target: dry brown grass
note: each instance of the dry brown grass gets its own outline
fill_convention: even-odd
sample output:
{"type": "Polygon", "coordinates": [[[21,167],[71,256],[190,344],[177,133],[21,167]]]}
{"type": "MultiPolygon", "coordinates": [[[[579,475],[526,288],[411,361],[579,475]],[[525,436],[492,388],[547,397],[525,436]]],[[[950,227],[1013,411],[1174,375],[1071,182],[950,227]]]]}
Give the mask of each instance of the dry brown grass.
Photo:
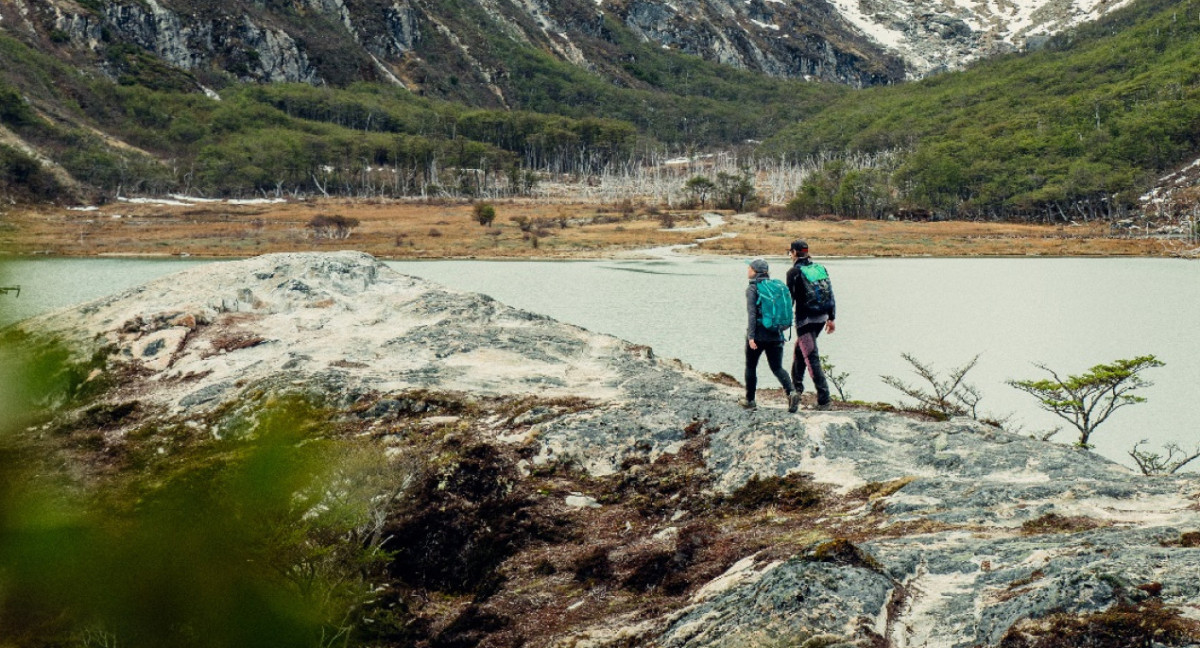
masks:
{"type": "MultiPolygon", "coordinates": [[[[621,251],[694,242],[695,238],[725,232],[738,236],[706,242],[699,252],[729,255],[785,254],[789,240],[807,238],[819,256],[991,256],[995,255],[1098,256],[1163,256],[1165,249],[1154,240],[1110,238],[1104,225],[1073,227],[993,223],[948,222],[934,223],[817,220],[805,221],[775,221],[758,218],[736,218],[719,230],[691,232],[664,231],[658,218],[647,209],[631,211],[616,205],[515,201],[495,203],[497,217],[491,228],[477,224],[470,203],[371,202],[334,199],[273,205],[198,204],[184,207],[115,203],[89,213],[48,206],[13,210],[2,216],[6,226],[0,230],[0,252],[76,256],[115,255],[188,255],[210,257],[246,257],[270,252],[355,249],[383,258],[602,258],[621,251]],[[361,225],[345,240],[314,239],[306,225],[317,215],[357,218],[361,225]],[[514,218],[543,223],[533,234],[522,230],[514,218]]],[[[696,223],[696,212],[677,210],[678,226],[696,223]]]]}
{"type": "Polygon", "coordinates": [[[821,256],[1025,256],[1162,256],[1164,250],[1155,240],[1109,238],[1107,225],[1057,226],[1008,223],[873,221],[774,221],[752,219],[735,224],[730,230],[738,232],[738,236],[704,244],[705,251],[726,254],[786,254],[789,241],[801,237],[809,241],[814,253],[821,256]]]}

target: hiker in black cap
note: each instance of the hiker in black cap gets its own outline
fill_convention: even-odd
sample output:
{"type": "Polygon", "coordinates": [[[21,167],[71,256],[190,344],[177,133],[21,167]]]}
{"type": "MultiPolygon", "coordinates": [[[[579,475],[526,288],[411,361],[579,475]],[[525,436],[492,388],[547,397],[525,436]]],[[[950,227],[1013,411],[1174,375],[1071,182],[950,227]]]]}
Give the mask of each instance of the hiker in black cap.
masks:
{"type": "Polygon", "coordinates": [[[794,265],[787,273],[786,283],[795,304],[795,322],[797,333],[791,376],[798,394],[803,392],[804,375],[806,370],[811,376],[817,395],[817,410],[828,410],[831,406],[831,396],[826,377],[822,368],[816,339],[823,330],[831,334],[835,331],[836,305],[828,275],[824,267],[812,261],[807,242],[802,239],[791,242],[789,255],[794,265]]]}
{"type": "Polygon", "coordinates": [[[791,325],[787,324],[780,328],[764,321],[764,313],[769,305],[760,306],[760,285],[765,298],[777,286],[778,297],[786,298],[786,287],[780,282],[769,279],[769,265],[764,259],[758,258],[748,262],[749,285],[746,291],[748,322],[745,351],[746,364],[745,373],[746,397],[739,400],[739,404],[746,409],[757,408],[755,397],[757,382],[757,366],[761,355],[765,353],[771,370],[784,388],[788,398],[789,412],[796,412],[799,406],[799,395],[793,388],[793,384],[783,366],[783,351],[784,333],[791,325]],[[776,285],[768,286],[764,282],[776,285]]]}

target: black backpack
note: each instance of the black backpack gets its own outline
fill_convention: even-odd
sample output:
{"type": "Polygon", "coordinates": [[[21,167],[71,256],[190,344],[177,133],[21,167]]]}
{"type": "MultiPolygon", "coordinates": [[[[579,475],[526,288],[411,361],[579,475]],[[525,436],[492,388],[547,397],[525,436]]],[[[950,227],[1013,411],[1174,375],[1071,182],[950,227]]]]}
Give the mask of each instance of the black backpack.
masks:
{"type": "Polygon", "coordinates": [[[832,288],[826,267],[816,263],[810,263],[799,266],[800,276],[806,288],[805,293],[804,310],[810,313],[824,313],[830,311],[834,305],[834,300],[832,288]]]}

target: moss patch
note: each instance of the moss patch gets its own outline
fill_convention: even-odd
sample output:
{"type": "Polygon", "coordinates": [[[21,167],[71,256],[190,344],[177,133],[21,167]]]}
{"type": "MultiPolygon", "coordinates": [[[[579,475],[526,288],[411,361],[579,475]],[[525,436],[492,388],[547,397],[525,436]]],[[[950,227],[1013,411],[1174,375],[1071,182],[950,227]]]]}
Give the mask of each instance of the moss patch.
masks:
{"type": "Polygon", "coordinates": [[[999,643],[1000,648],[1119,648],[1148,647],[1152,645],[1185,646],[1200,642],[1200,622],[1184,618],[1177,609],[1165,607],[1160,600],[1152,599],[1136,604],[1120,603],[1102,612],[1078,616],[1058,614],[1041,619],[1022,621],[1012,627],[999,643]]]}
{"type": "Polygon", "coordinates": [[[1054,533],[1075,533],[1090,530],[1102,526],[1101,522],[1090,518],[1079,516],[1064,516],[1053,513],[1048,513],[1035,519],[1024,522],[1021,527],[1022,533],[1026,535],[1036,535],[1054,533]]]}

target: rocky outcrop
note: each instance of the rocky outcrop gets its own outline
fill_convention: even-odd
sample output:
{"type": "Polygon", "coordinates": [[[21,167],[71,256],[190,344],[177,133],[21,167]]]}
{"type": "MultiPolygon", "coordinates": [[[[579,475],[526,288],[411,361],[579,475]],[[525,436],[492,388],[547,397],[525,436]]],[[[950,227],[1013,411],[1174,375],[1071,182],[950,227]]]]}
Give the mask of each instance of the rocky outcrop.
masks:
{"type": "Polygon", "coordinates": [[[68,35],[75,44],[101,54],[115,41],[125,41],[152,52],[169,65],[189,71],[211,67],[219,67],[243,79],[265,82],[298,82],[315,83],[322,79],[309,59],[307,51],[285,29],[269,27],[256,21],[251,15],[234,12],[185,15],[152,0],[146,2],[105,3],[102,13],[97,14],[69,4],[49,6],[50,22],[55,32],[68,35]]]}
{"type": "Polygon", "coordinates": [[[8,10],[0,9],[0,28],[44,33],[43,38],[89,50],[103,59],[107,48],[123,41],[153,53],[169,64],[186,71],[224,71],[244,80],[267,82],[343,83],[365,79],[437,87],[431,80],[456,75],[491,84],[503,76],[508,63],[491,55],[496,36],[549,52],[572,64],[630,83],[638,80],[623,77],[621,53],[613,56],[621,40],[613,32],[617,25],[648,43],[736,67],[784,77],[828,80],[857,87],[888,83],[960,67],[979,58],[1039,45],[1052,35],[1127,4],[1125,0],[1051,0],[1036,3],[898,2],[891,0],[638,0],[563,0],[478,0],[452,5],[424,0],[310,0],[280,7],[240,2],[217,5],[189,0],[126,1],[84,6],[68,0],[19,0],[8,10]]]}
{"type": "Polygon", "coordinates": [[[1048,0],[1030,3],[935,2],[931,1],[901,2],[893,0],[830,0],[841,16],[888,51],[903,58],[913,76],[918,77],[946,70],[958,69],[971,62],[997,54],[1025,49],[1038,49],[1051,36],[1085,22],[1097,19],[1109,12],[1128,4],[1128,0],[1048,0]]]}
{"type": "MultiPolygon", "coordinates": [[[[1146,478],[1085,451],[1016,435],[966,418],[941,422],[869,410],[787,413],[780,401],[748,414],[734,403],[738,390],[632,344],[395,273],[366,254],[281,254],[198,267],[114,296],[28,321],[21,328],[103,348],[129,370],[113,397],[203,429],[209,416],[269,389],[320,392],[365,421],[392,421],[397,416],[428,416],[421,426],[452,426],[457,437],[469,432],[458,416],[436,416],[433,393],[455,393],[467,398],[559,399],[515,414],[481,417],[469,431],[495,448],[520,448],[522,474],[531,479],[570,467],[581,474],[562,505],[582,520],[607,520],[605,512],[629,505],[619,487],[605,492],[602,484],[643,484],[675,461],[688,464],[657,503],[635,505],[662,511],[662,517],[610,533],[624,545],[603,545],[609,556],[646,556],[619,587],[639,588],[650,565],[691,564],[698,550],[682,539],[725,533],[760,539],[747,544],[721,540],[729,562],[697,582],[662,587],[676,597],[638,616],[620,610],[583,616],[556,635],[527,645],[646,645],[680,647],[753,645],[994,646],[1020,628],[1065,615],[1082,618],[1119,606],[1160,605],[1200,632],[1200,481],[1193,476],[1146,478]],[[803,517],[785,507],[748,518],[733,517],[747,487],[803,473],[822,491],[826,508],[803,517]]],[[[604,570],[575,562],[575,578],[543,576],[524,585],[519,598],[568,613],[584,604],[555,601],[604,570]]]]}
{"type": "Polygon", "coordinates": [[[696,0],[674,3],[637,0],[627,3],[612,3],[610,9],[645,40],[731,66],[761,71],[774,76],[828,80],[858,87],[892,82],[903,78],[903,65],[883,49],[873,44],[852,28],[826,3],[775,3],[762,1],[696,0]]]}

